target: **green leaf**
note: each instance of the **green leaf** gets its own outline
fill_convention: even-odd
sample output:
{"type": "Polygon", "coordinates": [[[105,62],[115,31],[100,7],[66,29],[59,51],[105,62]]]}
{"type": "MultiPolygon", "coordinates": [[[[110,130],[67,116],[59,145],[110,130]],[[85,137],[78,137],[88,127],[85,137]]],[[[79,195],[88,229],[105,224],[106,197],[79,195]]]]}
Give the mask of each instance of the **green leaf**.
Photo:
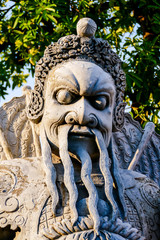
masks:
{"type": "Polygon", "coordinates": [[[51,11],[55,12],[55,9],[46,7],[45,9],[51,11]]]}
{"type": "Polygon", "coordinates": [[[136,97],[136,101],[139,102],[140,101],[141,93],[143,92],[139,91],[136,97]]]}
{"type": "Polygon", "coordinates": [[[16,33],[22,35],[24,34],[24,32],[17,30],[13,30],[15,34],[16,33]]]}
{"type": "Polygon", "coordinates": [[[135,80],[136,78],[139,82],[143,82],[143,80],[139,77],[137,77],[139,76],[133,73],[131,73],[134,78],[135,80]]]}
{"type": "Polygon", "coordinates": [[[76,22],[77,18],[78,20],[78,15],[77,15],[73,17],[73,23],[76,22]]]}
{"type": "Polygon", "coordinates": [[[129,77],[133,82],[134,83],[140,88],[142,88],[142,84],[143,80],[135,74],[133,72],[129,72],[128,75],[129,77]]]}
{"type": "Polygon", "coordinates": [[[16,28],[17,25],[19,20],[19,17],[17,17],[14,23],[13,28],[13,29],[16,28]]]}
{"type": "Polygon", "coordinates": [[[51,15],[47,14],[48,18],[54,22],[56,24],[57,24],[57,20],[51,15]]]}

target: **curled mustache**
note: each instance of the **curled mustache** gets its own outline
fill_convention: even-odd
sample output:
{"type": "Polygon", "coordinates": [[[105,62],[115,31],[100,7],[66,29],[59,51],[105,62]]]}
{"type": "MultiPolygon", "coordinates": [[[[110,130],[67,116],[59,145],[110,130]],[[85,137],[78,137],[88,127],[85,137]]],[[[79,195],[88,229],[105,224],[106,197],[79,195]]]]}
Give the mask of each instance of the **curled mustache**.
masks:
{"type": "MultiPolygon", "coordinates": [[[[95,137],[95,141],[98,147],[99,151],[99,163],[101,172],[104,178],[105,184],[105,193],[106,197],[111,205],[112,211],[111,221],[115,221],[118,215],[119,210],[116,202],[113,195],[113,183],[117,186],[119,198],[125,213],[125,203],[123,197],[123,188],[117,165],[117,159],[110,149],[110,154],[113,159],[114,163],[112,163],[111,172],[109,166],[109,157],[108,153],[102,133],[97,129],[92,129],[88,128],[92,133],[95,137]]],[[[58,137],[59,143],[59,152],[62,163],[64,167],[64,183],[69,193],[69,203],[72,219],[73,226],[78,219],[78,213],[76,205],[78,198],[78,192],[74,177],[74,168],[68,150],[68,135],[74,125],[68,124],[61,125],[64,120],[66,115],[63,115],[54,125],[57,130],[58,137]]],[[[94,223],[94,229],[97,235],[100,228],[101,223],[99,214],[98,209],[98,203],[99,199],[97,190],[93,182],[91,177],[92,169],[92,161],[90,156],[85,148],[83,150],[80,145],[76,151],[77,156],[81,162],[82,166],[81,171],[81,178],[87,191],[89,195],[88,202],[88,209],[94,223]]],[[[46,180],[47,186],[50,191],[52,199],[52,206],[53,212],[55,215],[55,210],[58,203],[59,199],[58,193],[56,185],[56,172],[54,166],[52,162],[51,151],[44,129],[41,131],[42,141],[42,154],[45,167],[46,175],[46,180]]]]}
{"type": "Polygon", "coordinates": [[[64,167],[64,185],[65,183],[67,190],[68,188],[69,196],[69,201],[70,209],[73,215],[73,220],[72,218],[73,224],[77,221],[78,217],[78,213],[76,208],[76,204],[78,197],[78,192],[76,184],[74,180],[74,170],[72,162],[68,152],[68,133],[71,128],[71,125],[69,125],[65,124],[58,127],[59,146],[59,151],[60,157],[64,167]]]}
{"type": "Polygon", "coordinates": [[[77,152],[77,154],[80,160],[82,165],[81,174],[81,178],[87,190],[89,195],[88,202],[89,212],[93,220],[94,224],[94,229],[97,234],[99,234],[98,231],[99,231],[100,223],[100,218],[97,207],[99,198],[97,190],[93,182],[91,177],[92,169],[92,163],[91,159],[89,155],[86,151],[82,149],[78,149],[77,152]]]}
{"type": "Polygon", "coordinates": [[[59,197],[57,188],[56,183],[56,171],[54,166],[52,162],[52,157],[51,148],[48,142],[46,134],[44,129],[44,125],[43,127],[42,125],[40,134],[42,143],[42,156],[43,160],[44,170],[46,174],[46,181],[47,187],[50,192],[52,200],[52,207],[53,215],[56,216],[56,207],[59,201],[59,197]]]}
{"type": "Polygon", "coordinates": [[[113,180],[112,176],[110,172],[109,165],[109,157],[108,152],[106,148],[105,143],[102,136],[101,132],[96,129],[95,129],[93,130],[92,130],[95,135],[96,139],[96,142],[100,153],[100,157],[99,161],[100,169],[104,178],[105,184],[105,192],[106,196],[110,203],[112,207],[112,219],[115,220],[118,214],[118,209],[115,199],[114,201],[113,192],[113,180]]]}

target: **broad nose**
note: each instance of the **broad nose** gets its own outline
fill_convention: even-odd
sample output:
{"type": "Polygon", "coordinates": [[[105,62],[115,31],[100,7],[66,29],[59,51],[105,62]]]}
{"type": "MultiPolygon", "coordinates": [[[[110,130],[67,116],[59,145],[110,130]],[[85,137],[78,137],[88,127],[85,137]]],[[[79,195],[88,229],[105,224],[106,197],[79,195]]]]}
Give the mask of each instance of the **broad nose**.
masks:
{"type": "Polygon", "coordinates": [[[68,124],[77,124],[90,127],[90,128],[94,128],[98,125],[98,121],[96,115],[92,112],[93,108],[87,100],[83,97],[75,104],[74,105],[74,110],[69,112],[66,116],[65,118],[65,122],[68,124]]]}

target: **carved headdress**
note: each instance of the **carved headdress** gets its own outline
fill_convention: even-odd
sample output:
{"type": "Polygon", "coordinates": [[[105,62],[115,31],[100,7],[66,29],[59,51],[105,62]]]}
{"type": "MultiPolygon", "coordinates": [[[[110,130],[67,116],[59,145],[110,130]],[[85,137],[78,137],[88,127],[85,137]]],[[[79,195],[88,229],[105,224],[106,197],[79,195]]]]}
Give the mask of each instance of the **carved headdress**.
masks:
{"type": "Polygon", "coordinates": [[[31,97],[31,101],[28,108],[28,117],[32,120],[36,122],[40,121],[43,114],[44,98],[44,85],[48,75],[49,71],[58,64],[70,60],[83,60],[87,61],[92,62],[100,66],[105,71],[111,74],[115,84],[116,88],[116,105],[114,109],[113,126],[113,130],[119,130],[123,126],[124,120],[124,113],[125,103],[123,102],[125,86],[126,86],[125,75],[121,67],[121,61],[117,54],[113,52],[108,42],[105,40],[99,38],[95,38],[94,35],[97,28],[96,23],[92,19],[88,18],[83,18],[78,22],[77,27],[77,35],[70,35],[60,38],[57,42],[50,45],[45,49],[44,55],[37,64],[35,74],[35,86],[32,92],[31,97]]]}

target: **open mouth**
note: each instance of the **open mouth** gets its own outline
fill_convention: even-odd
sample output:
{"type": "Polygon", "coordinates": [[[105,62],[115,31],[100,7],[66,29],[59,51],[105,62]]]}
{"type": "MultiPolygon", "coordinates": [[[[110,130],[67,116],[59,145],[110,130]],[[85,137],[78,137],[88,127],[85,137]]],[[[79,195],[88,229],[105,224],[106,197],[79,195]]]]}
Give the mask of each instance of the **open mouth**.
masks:
{"type": "Polygon", "coordinates": [[[70,136],[74,136],[77,137],[75,136],[80,137],[92,137],[93,139],[94,135],[88,127],[84,126],[74,125],[71,129],[69,133],[70,136]]]}
{"type": "Polygon", "coordinates": [[[99,155],[99,151],[98,151],[95,139],[95,136],[91,129],[86,126],[75,125],[70,129],[68,137],[68,149],[73,158],[77,158],[79,162],[79,155],[82,150],[82,149],[92,157],[92,161],[93,159],[97,159],[99,155]]]}

